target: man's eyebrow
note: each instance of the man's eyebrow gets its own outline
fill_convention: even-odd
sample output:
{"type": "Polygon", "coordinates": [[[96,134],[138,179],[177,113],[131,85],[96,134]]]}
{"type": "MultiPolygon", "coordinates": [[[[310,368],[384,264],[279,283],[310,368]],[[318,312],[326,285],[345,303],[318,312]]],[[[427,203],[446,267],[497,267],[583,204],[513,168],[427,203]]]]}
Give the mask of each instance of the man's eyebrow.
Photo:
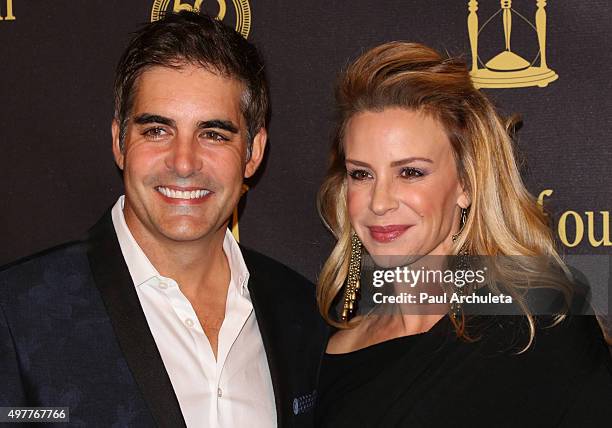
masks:
{"type": "Polygon", "coordinates": [[[141,125],[155,123],[157,123],[169,126],[174,127],[176,126],[176,122],[172,119],[162,116],[148,113],[144,113],[137,116],[133,119],[134,123],[141,125]]]}
{"type": "Polygon", "coordinates": [[[229,120],[213,119],[214,120],[200,121],[197,127],[200,129],[216,128],[228,131],[235,134],[239,131],[237,126],[233,122],[229,120]]]}
{"type": "Polygon", "coordinates": [[[348,158],[344,160],[348,163],[350,163],[359,166],[366,167],[370,167],[370,165],[368,163],[356,160],[348,159],[348,158]]]}

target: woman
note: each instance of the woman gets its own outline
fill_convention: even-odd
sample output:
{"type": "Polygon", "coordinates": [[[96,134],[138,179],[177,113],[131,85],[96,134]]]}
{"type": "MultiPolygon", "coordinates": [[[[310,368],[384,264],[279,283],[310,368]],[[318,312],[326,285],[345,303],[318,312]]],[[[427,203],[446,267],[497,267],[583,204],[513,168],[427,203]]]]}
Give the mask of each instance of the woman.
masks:
{"type": "MultiPolygon", "coordinates": [[[[522,183],[506,128],[486,97],[474,88],[464,62],[442,58],[436,51],[416,43],[392,42],[365,52],[342,74],[337,92],[339,122],[333,147],[331,166],[318,198],[321,216],[338,241],[320,275],[317,294],[321,314],[336,329],[329,342],[320,373],[317,419],[320,426],[428,426],[597,426],[610,421],[612,397],[610,357],[596,322],[592,317],[568,315],[564,308],[551,316],[538,316],[524,295],[536,285],[568,297],[572,291],[567,270],[556,250],[546,218],[522,183]],[[485,289],[512,295],[520,316],[471,315],[459,304],[437,304],[435,310],[410,312],[400,309],[377,311],[376,307],[359,312],[359,269],[362,257],[371,257],[378,266],[395,267],[394,258],[400,257],[405,265],[457,254],[459,262],[470,255],[497,256],[485,289]],[[520,255],[508,263],[497,260],[520,255]]],[[[425,265],[441,267],[439,260],[425,265]]]]}

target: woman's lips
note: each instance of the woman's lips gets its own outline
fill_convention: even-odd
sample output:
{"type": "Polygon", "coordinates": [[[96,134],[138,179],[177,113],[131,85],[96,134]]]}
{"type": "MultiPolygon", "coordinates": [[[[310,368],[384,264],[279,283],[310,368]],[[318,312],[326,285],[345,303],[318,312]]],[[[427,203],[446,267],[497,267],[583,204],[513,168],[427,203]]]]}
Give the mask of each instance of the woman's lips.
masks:
{"type": "Polygon", "coordinates": [[[387,226],[369,226],[368,228],[370,232],[371,237],[376,241],[381,243],[390,242],[396,239],[404,233],[412,225],[389,225],[387,226]]]}

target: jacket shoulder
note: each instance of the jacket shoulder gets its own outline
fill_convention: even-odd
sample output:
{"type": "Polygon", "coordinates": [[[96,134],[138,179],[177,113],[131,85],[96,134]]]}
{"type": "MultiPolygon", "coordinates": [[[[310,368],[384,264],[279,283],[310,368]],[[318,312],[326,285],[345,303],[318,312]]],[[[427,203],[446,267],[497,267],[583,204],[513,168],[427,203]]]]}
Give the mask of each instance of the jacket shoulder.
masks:
{"type": "Polygon", "coordinates": [[[59,282],[64,278],[89,271],[87,257],[87,243],[83,241],[73,241],[56,246],[12,262],[0,268],[0,294],[5,295],[11,292],[22,291],[40,285],[59,282]]]}
{"type": "Polygon", "coordinates": [[[242,253],[246,264],[251,274],[255,274],[258,278],[266,278],[271,284],[275,284],[285,289],[289,288],[293,291],[297,292],[301,291],[314,294],[315,286],[312,282],[299,273],[278,261],[268,256],[248,248],[241,246],[242,253]]]}
{"type": "Polygon", "coordinates": [[[316,288],[314,284],[299,273],[279,262],[265,255],[247,248],[241,247],[244,259],[250,274],[249,287],[251,293],[260,304],[282,306],[284,310],[290,310],[293,316],[319,324],[325,324],[320,316],[316,301],[316,288]]]}

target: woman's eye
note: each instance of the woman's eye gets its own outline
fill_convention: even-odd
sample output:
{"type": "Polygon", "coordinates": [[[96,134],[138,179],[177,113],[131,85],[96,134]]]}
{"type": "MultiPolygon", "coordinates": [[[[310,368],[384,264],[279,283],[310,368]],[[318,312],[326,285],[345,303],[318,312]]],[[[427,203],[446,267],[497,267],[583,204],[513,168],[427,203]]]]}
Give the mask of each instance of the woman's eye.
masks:
{"type": "Polygon", "coordinates": [[[400,174],[402,177],[409,178],[413,178],[420,177],[424,175],[422,171],[418,169],[410,167],[407,167],[402,169],[400,174]]]}
{"type": "Polygon", "coordinates": [[[163,128],[159,127],[155,127],[147,129],[143,132],[144,136],[149,138],[152,139],[159,139],[165,135],[166,135],[166,131],[163,128]]]}
{"type": "Polygon", "coordinates": [[[208,140],[212,140],[216,142],[224,142],[229,141],[229,138],[228,138],[221,134],[215,131],[206,131],[201,134],[201,137],[208,140]]]}
{"type": "Polygon", "coordinates": [[[348,171],[348,175],[353,179],[361,181],[366,179],[370,177],[370,175],[367,171],[363,170],[351,170],[353,171],[348,171]]]}

